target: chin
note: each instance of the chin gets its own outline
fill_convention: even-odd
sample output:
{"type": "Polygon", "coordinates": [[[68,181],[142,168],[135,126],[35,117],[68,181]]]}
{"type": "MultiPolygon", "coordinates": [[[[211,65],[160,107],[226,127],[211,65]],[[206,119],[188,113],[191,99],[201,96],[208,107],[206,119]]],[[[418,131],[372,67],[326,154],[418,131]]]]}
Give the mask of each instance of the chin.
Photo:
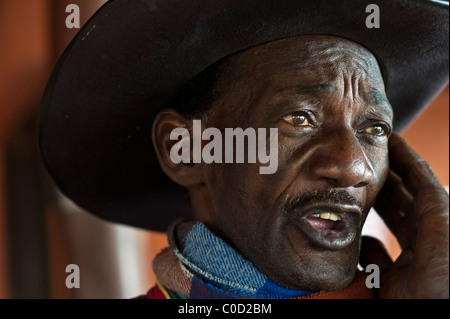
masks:
{"type": "Polygon", "coordinates": [[[327,275],[323,276],[318,276],[315,278],[316,284],[316,288],[311,290],[318,290],[327,291],[338,290],[343,289],[350,285],[354,278],[355,277],[356,269],[349,273],[337,273],[331,276],[327,275]]]}
{"type": "Polygon", "coordinates": [[[287,249],[283,251],[287,254],[277,254],[270,265],[266,263],[267,269],[266,274],[274,281],[287,288],[320,291],[328,291],[339,290],[345,288],[352,283],[356,275],[359,253],[358,245],[354,244],[346,250],[336,251],[308,249],[304,246],[301,252],[297,250],[291,251],[287,249]],[[279,262],[282,259],[283,263],[279,262]]]}
{"type": "Polygon", "coordinates": [[[297,275],[298,277],[293,276],[289,279],[281,280],[278,277],[278,283],[283,286],[293,289],[299,289],[317,291],[330,291],[343,289],[350,285],[354,278],[356,273],[356,268],[352,271],[347,271],[343,272],[337,271],[330,271],[330,268],[328,268],[323,270],[312,273],[297,275]]]}

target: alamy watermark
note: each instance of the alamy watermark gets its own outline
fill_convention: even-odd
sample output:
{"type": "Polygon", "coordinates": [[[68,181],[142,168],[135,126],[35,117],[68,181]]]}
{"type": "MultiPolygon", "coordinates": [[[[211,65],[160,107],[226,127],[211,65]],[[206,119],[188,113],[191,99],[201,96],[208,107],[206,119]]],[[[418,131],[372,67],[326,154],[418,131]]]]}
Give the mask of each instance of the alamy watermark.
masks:
{"type": "MultiPolygon", "coordinates": [[[[80,9],[78,5],[74,4],[70,4],[66,6],[66,13],[69,13],[66,19],[65,24],[68,29],[74,29],[72,28],[80,29],[80,9]]],[[[380,28],[380,10],[378,5],[374,4],[370,4],[366,6],[365,12],[370,13],[366,18],[366,27],[370,29],[375,28],[380,28]]]]}
{"type": "Polygon", "coordinates": [[[66,287],[70,289],[75,288],[80,288],[80,269],[78,265],[74,264],[69,264],[68,266],[67,264],[65,271],[66,273],[70,273],[66,278],[65,283],[66,287]]]}
{"type": "Polygon", "coordinates": [[[370,289],[375,288],[380,288],[380,270],[378,265],[374,264],[370,264],[365,268],[365,273],[370,273],[366,278],[366,282],[365,280],[366,287],[370,289]]]}
{"type": "Polygon", "coordinates": [[[193,120],[192,137],[190,131],[185,128],[175,128],[170,135],[170,140],[179,140],[172,147],[170,153],[170,157],[173,163],[199,163],[203,162],[208,164],[213,163],[245,163],[245,158],[247,158],[247,163],[256,163],[258,158],[259,164],[267,164],[269,165],[259,167],[259,174],[272,174],[276,172],[278,168],[278,128],[270,128],[269,135],[266,128],[248,128],[244,130],[241,128],[225,128],[223,138],[222,133],[219,129],[211,127],[207,128],[202,131],[201,120],[193,120]],[[202,146],[202,141],[211,141],[203,147],[202,146]]]}
{"type": "Polygon", "coordinates": [[[70,29],[74,28],[79,29],[80,27],[80,10],[78,5],[74,4],[70,4],[66,6],[66,13],[70,13],[69,14],[66,18],[65,23],[67,28],[70,29]]]}
{"type": "Polygon", "coordinates": [[[366,13],[370,13],[366,18],[366,27],[370,29],[375,28],[377,29],[380,28],[380,10],[377,4],[369,4],[366,8],[366,13]]]}

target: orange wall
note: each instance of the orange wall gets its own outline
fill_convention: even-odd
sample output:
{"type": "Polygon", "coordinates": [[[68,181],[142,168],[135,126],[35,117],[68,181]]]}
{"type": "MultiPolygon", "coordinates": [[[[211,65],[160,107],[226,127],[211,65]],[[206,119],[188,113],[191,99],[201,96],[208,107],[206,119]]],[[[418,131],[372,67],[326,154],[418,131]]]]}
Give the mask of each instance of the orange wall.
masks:
{"type": "Polygon", "coordinates": [[[5,224],[6,220],[5,209],[6,205],[4,184],[5,176],[4,166],[5,144],[7,140],[36,106],[35,102],[40,98],[49,70],[49,53],[50,49],[49,28],[49,20],[50,14],[47,0],[0,0],[0,298],[8,297],[8,272],[6,258],[7,254],[6,247],[7,230],[5,224]]]}
{"type": "Polygon", "coordinates": [[[443,185],[449,185],[449,88],[447,86],[426,111],[421,114],[420,118],[407,128],[402,135],[419,154],[428,162],[443,185]]]}

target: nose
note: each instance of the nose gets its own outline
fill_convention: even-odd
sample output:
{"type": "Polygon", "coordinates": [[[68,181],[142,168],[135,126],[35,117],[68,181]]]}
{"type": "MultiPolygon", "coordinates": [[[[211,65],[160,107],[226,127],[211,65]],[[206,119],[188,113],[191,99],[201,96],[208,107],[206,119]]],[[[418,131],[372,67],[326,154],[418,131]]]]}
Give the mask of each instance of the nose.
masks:
{"type": "Polygon", "coordinates": [[[347,131],[342,131],[322,137],[322,141],[317,144],[308,161],[308,172],[313,180],[317,180],[326,181],[330,186],[338,188],[355,187],[364,187],[374,182],[374,170],[366,154],[359,141],[351,129],[347,131]]]}

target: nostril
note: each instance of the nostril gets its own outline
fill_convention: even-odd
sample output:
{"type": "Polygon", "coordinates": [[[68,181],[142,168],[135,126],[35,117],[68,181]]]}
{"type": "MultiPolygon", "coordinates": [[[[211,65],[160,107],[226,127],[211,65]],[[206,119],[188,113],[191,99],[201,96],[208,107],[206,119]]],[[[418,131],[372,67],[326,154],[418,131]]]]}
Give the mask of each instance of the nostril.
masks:
{"type": "Polygon", "coordinates": [[[370,183],[365,182],[361,182],[353,186],[356,188],[363,187],[364,187],[368,185],[370,183]]]}
{"type": "Polygon", "coordinates": [[[340,170],[338,175],[336,170],[332,170],[328,171],[324,171],[320,174],[318,179],[326,181],[329,186],[338,188],[345,187],[350,187],[359,188],[368,186],[370,183],[370,174],[356,174],[349,170],[340,170]]]}
{"type": "MultiPolygon", "coordinates": [[[[330,178],[323,178],[321,179],[327,181],[328,184],[333,187],[347,187],[352,185],[349,184],[343,185],[342,180],[341,183],[338,179],[330,178]]],[[[365,187],[370,184],[367,182],[363,181],[352,186],[355,188],[365,187]]]]}
{"type": "Polygon", "coordinates": [[[338,180],[334,178],[322,177],[321,179],[326,181],[330,186],[335,187],[339,187],[339,183],[340,184],[338,180]]]}

